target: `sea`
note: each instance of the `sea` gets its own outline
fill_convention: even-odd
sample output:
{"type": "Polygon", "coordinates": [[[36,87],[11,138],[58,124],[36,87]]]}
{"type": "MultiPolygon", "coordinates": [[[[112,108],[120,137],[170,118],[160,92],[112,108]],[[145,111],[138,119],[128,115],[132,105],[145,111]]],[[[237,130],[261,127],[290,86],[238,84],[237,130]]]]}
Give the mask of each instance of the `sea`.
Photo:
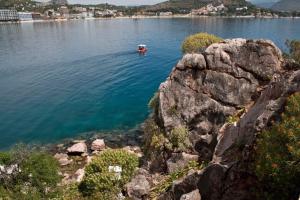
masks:
{"type": "Polygon", "coordinates": [[[138,128],[151,112],[148,107],[148,102],[163,81],[167,78],[169,73],[182,56],[181,44],[186,36],[200,32],[206,32],[225,38],[271,39],[282,51],[288,51],[284,41],[288,39],[300,39],[300,19],[269,19],[204,17],[200,18],[121,19],[76,20],[72,21],[10,24],[0,24],[0,149],[6,149],[17,143],[42,144],[56,143],[67,138],[75,138],[89,132],[106,132],[121,133],[138,128]],[[144,56],[136,53],[137,45],[142,43],[147,45],[148,51],[144,56]]]}

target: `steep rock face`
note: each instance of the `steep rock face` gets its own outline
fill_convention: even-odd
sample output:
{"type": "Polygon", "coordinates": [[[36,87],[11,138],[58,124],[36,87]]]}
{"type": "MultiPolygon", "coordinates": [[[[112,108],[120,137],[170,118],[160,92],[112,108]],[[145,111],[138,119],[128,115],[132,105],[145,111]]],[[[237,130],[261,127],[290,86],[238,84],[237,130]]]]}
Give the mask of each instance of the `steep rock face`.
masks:
{"type": "Polygon", "coordinates": [[[280,51],[271,41],[259,40],[233,39],[211,45],[202,54],[187,54],[179,62],[173,70],[170,76],[165,82],[160,85],[159,92],[159,103],[156,119],[168,137],[173,129],[180,126],[188,128],[190,142],[192,143],[193,151],[198,153],[203,160],[210,160],[216,144],[216,137],[219,130],[226,121],[228,117],[239,113],[241,109],[249,107],[258,97],[262,88],[268,84],[274,74],[280,72],[283,58],[280,51]]]}
{"type": "Polygon", "coordinates": [[[160,85],[159,94],[158,121],[168,135],[172,134],[172,129],[177,126],[186,126],[189,131],[189,137],[200,157],[203,156],[201,149],[209,146],[210,142],[215,144],[211,149],[211,159],[208,166],[200,171],[196,171],[174,182],[171,188],[161,195],[159,199],[179,199],[198,189],[203,200],[249,200],[256,199],[255,189],[257,181],[251,167],[256,136],[263,130],[272,125],[272,121],[280,120],[280,115],[283,111],[287,98],[292,94],[300,91],[300,73],[295,64],[283,62],[280,51],[272,42],[263,40],[252,40],[234,39],[211,45],[201,54],[187,54],[175,67],[167,81],[160,85]],[[226,117],[237,114],[239,115],[235,123],[226,123],[226,117]],[[244,111],[240,113],[239,109],[245,107],[244,111]],[[172,112],[167,110],[172,107],[172,112]]]}
{"type": "Polygon", "coordinates": [[[224,131],[219,133],[219,140],[214,153],[213,159],[210,166],[203,172],[202,176],[210,176],[215,173],[219,172],[219,175],[213,179],[200,179],[198,183],[202,195],[207,199],[222,199],[226,200],[233,199],[253,199],[255,198],[249,189],[254,187],[255,183],[255,179],[250,169],[250,164],[253,158],[253,145],[255,141],[256,135],[266,128],[271,125],[271,121],[279,118],[279,115],[283,110],[287,97],[296,92],[300,92],[300,71],[293,72],[288,72],[274,76],[272,81],[264,91],[254,105],[241,119],[236,126],[230,125],[225,127],[224,131]],[[205,188],[201,186],[211,184],[220,189],[218,191],[214,191],[214,195],[212,195],[212,188],[205,188]]]}

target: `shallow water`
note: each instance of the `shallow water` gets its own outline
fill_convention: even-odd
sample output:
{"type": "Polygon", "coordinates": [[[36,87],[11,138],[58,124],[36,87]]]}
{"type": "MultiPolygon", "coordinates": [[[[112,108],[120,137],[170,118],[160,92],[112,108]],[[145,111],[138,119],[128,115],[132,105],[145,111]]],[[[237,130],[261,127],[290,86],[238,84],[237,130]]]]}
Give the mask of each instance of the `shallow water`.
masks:
{"type": "Polygon", "coordinates": [[[145,19],[135,20],[129,19],[95,20],[59,22],[13,24],[0,24],[0,149],[6,148],[18,142],[34,142],[43,143],[56,142],[64,138],[75,137],[85,132],[94,131],[128,130],[133,128],[140,124],[149,114],[147,103],[161,82],[164,81],[177,61],[181,57],[180,44],[185,37],[196,32],[208,32],[227,38],[243,37],[248,38],[267,38],[273,40],[281,49],[285,49],[284,43],[286,39],[300,39],[300,19],[241,19],[219,18],[197,18],[193,19],[145,19]],[[149,52],[144,56],[138,55],[135,50],[138,43],[144,43],[148,44],[149,52]]]}

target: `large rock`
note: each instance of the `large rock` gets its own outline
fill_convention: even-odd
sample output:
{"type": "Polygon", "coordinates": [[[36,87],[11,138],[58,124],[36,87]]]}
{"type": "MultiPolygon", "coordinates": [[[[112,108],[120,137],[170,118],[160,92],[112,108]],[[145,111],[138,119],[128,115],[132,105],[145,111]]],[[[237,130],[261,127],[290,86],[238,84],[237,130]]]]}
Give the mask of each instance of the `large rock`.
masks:
{"type": "Polygon", "coordinates": [[[197,152],[202,160],[211,160],[217,141],[218,130],[226,123],[228,117],[239,113],[252,105],[259,96],[261,91],[270,81],[273,75],[282,71],[282,66],[283,60],[281,52],[271,41],[261,40],[232,39],[219,43],[213,44],[206,49],[205,52],[197,54],[186,54],[173,69],[168,79],[160,85],[158,93],[158,104],[154,118],[167,137],[170,137],[173,129],[179,126],[186,127],[189,131],[188,137],[193,147],[193,153],[197,152]]]}
{"type": "Polygon", "coordinates": [[[67,149],[68,154],[76,154],[80,155],[87,152],[87,146],[84,142],[81,142],[77,143],[73,145],[67,149]]]}
{"type": "Polygon", "coordinates": [[[182,195],[183,196],[179,199],[181,200],[201,200],[201,196],[198,189],[196,190],[195,190],[189,193],[182,195]]]}
{"type": "MultiPolygon", "coordinates": [[[[173,182],[172,187],[165,193],[161,194],[160,199],[179,199],[184,195],[198,189],[202,199],[211,200],[245,200],[256,199],[256,195],[253,189],[257,186],[257,177],[251,173],[251,165],[253,161],[253,148],[257,135],[263,130],[269,127],[273,119],[280,119],[280,115],[284,109],[287,97],[296,92],[300,92],[300,72],[290,63],[288,67],[283,60],[280,50],[271,42],[266,40],[255,40],[233,39],[209,46],[202,54],[186,54],[173,70],[170,76],[159,88],[159,103],[154,118],[167,137],[172,133],[172,129],[180,125],[188,128],[190,141],[193,145],[194,154],[196,151],[200,158],[210,161],[209,165],[200,172],[192,173],[173,182]],[[228,117],[236,114],[237,118],[235,123],[227,123],[228,117]]],[[[162,151],[170,157],[167,157],[166,164],[175,152],[162,151]]]]}
{"type": "Polygon", "coordinates": [[[95,151],[99,151],[104,150],[106,146],[104,140],[102,139],[97,139],[93,141],[91,145],[91,150],[95,151]]]}
{"type": "Polygon", "coordinates": [[[213,154],[213,158],[208,167],[202,170],[201,174],[195,174],[193,180],[197,182],[197,186],[194,185],[189,176],[184,177],[180,182],[179,186],[173,188],[168,192],[170,196],[183,193],[182,186],[182,182],[189,187],[185,187],[184,192],[198,188],[203,199],[212,200],[229,200],[233,199],[242,200],[247,200],[256,199],[256,195],[254,189],[257,185],[257,179],[251,172],[251,166],[253,151],[253,147],[256,137],[261,131],[270,126],[272,120],[279,118],[285,104],[287,97],[296,92],[300,92],[300,70],[298,71],[286,72],[280,75],[276,75],[255,103],[243,117],[234,125],[227,125],[219,134],[218,139],[218,143],[213,154]],[[248,188],[254,188],[251,190],[248,188]]]}
{"type": "Polygon", "coordinates": [[[129,197],[135,200],[137,200],[144,199],[144,198],[150,191],[150,184],[148,180],[147,179],[147,171],[143,170],[144,169],[139,169],[136,173],[136,175],[132,178],[131,182],[127,183],[126,186],[127,193],[129,197]]]}

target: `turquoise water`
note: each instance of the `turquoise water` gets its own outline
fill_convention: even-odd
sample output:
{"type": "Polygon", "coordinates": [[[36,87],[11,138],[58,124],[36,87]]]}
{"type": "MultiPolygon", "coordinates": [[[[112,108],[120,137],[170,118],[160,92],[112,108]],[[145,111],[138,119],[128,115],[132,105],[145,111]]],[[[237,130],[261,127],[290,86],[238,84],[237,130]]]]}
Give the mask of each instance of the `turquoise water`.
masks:
{"type": "Polygon", "coordinates": [[[213,18],[200,18],[196,19],[147,19],[139,20],[125,19],[77,21],[50,23],[0,24],[0,148],[6,148],[18,142],[51,143],[66,138],[75,137],[83,133],[93,131],[128,130],[138,126],[149,114],[147,103],[161,82],[166,79],[172,68],[181,56],[180,45],[183,39],[190,34],[202,31],[216,34],[224,38],[244,37],[249,38],[268,38],[274,41],[280,48],[285,49],[284,43],[287,38],[300,39],[300,19],[235,19],[213,18]],[[138,43],[144,43],[148,44],[149,52],[144,56],[138,55],[135,50],[138,43]]]}

